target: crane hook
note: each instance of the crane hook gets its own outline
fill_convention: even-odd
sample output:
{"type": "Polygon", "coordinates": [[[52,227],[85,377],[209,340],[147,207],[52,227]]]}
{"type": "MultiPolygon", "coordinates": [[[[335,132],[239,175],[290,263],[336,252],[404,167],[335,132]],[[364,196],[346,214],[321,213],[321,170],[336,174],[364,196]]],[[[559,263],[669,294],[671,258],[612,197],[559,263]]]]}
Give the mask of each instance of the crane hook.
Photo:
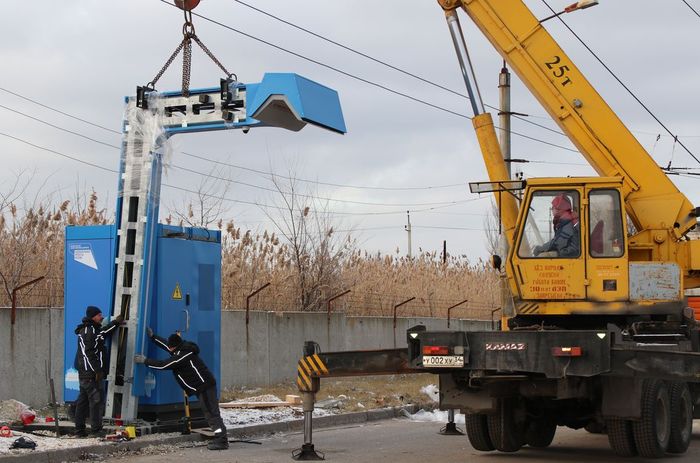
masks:
{"type": "Polygon", "coordinates": [[[197,7],[200,2],[200,0],[174,0],[175,5],[179,8],[185,11],[190,11],[197,7]]]}

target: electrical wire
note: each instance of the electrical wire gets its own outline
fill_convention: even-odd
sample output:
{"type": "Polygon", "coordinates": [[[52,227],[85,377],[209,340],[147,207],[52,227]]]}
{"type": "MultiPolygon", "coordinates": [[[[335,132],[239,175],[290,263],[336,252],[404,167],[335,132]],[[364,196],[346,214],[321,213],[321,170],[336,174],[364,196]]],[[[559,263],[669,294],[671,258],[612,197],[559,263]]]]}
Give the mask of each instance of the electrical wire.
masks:
{"type": "MultiPolygon", "coordinates": [[[[186,152],[182,152],[183,155],[208,162],[220,165],[256,173],[265,177],[269,180],[273,177],[282,178],[311,184],[365,190],[399,191],[422,190],[430,190],[460,187],[464,187],[464,183],[407,187],[385,187],[344,184],[311,180],[300,178],[295,178],[239,165],[215,160],[202,156],[186,152]]],[[[0,90],[9,93],[32,103],[53,111],[78,121],[90,124],[109,132],[121,135],[121,132],[98,125],[93,124],[81,118],[52,107],[43,104],[18,93],[0,87],[0,90]]],[[[87,136],[56,125],[6,106],[0,105],[4,109],[18,114],[57,129],[106,146],[121,149],[119,146],[97,140],[87,136]]]]}
{"type": "Polygon", "coordinates": [[[114,173],[118,173],[117,170],[112,169],[80,159],[76,157],[59,152],[55,150],[38,145],[25,140],[6,133],[0,132],[0,136],[3,136],[33,147],[41,150],[46,151],[71,160],[96,168],[109,172],[114,173]]]}
{"type": "MultiPolygon", "coordinates": [[[[272,209],[286,211],[283,207],[256,202],[230,198],[222,196],[205,193],[165,183],[162,183],[162,186],[178,190],[189,193],[223,201],[256,206],[265,209],[272,209]]],[[[75,156],[70,155],[45,147],[41,146],[15,136],[0,131],[0,135],[30,146],[74,161],[83,164],[113,173],[118,173],[118,171],[83,160],[75,156]]],[[[372,216],[405,214],[407,212],[404,208],[403,210],[375,212],[350,212],[326,210],[317,211],[311,210],[315,212],[347,216],[372,216]]],[[[456,203],[450,203],[448,204],[440,205],[424,208],[413,209],[408,211],[412,213],[425,212],[456,205],[456,203]]],[[[462,203],[477,201],[484,198],[475,198],[459,201],[462,203]]]]}
{"type": "Polygon", "coordinates": [[[686,4],[691,11],[693,11],[693,13],[700,18],[700,13],[691,6],[686,0],[682,0],[682,2],[686,4]]]}
{"type": "MultiPolygon", "coordinates": [[[[571,33],[591,54],[606,70],[644,109],[671,137],[676,137],[670,130],[636,95],[602,60],[588,45],[563,19],[559,14],[557,18],[571,33]]],[[[678,143],[696,162],[700,163],[700,159],[693,154],[680,140],[678,143]]],[[[548,4],[546,0],[541,0],[554,15],[557,12],[548,4]]]]}
{"type": "Polygon", "coordinates": [[[121,134],[121,132],[111,129],[81,118],[75,116],[64,112],[53,107],[49,106],[7,89],[0,87],[0,90],[13,95],[24,100],[53,111],[68,117],[90,125],[94,127],[99,128],[103,130],[117,134],[121,134]]]}
{"type": "MultiPolygon", "coordinates": [[[[269,46],[301,59],[333,71],[345,76],[404,98],[465,119],[471,120],[473,118],[468,115],[451,110],[399,91],[379,83],[364,78],[293,51],[281,46],[255,36],[213,19],[209,18],[198,13],[192,12],[193,15],[201,19],[269,46]]],[[[515,135],[564,150],[578,153],[578,151],[564,146],[549,142],[517,132],[511,131],[511,135],[515,135]]],[[[164,4],[178,9],[178,7],[166,0],[157,0],[164,4]]]]}
{"type": "MultiPolygon", "coordinates": [[[[403,69],[388,62],[377,58],[331,39],[315,32],[284,19],[278,16],[242,1],[243,0],[232,0],[246,7],[271,18],[326,42],[331,44],[393,70],[427,84],[467,100],[470,100],[469,96],[465,94],[403,69]]],[[[562,136],[566,136],[564,133],[537,123],[531,121],[521,116],[513,115],[512,117],[562,136]]],[[[485,107],[498,111],[499,108],[485,103],[485,107]]]]}
{"type": "MultiPolygon", "coordinates": [[[[449,201],[425,203],[382,203],[337,199],[299,193],[294,193],[295,196],[321,200],[351,204],[377,206],[390,207],[404,207],[427,206],[451,204],[457,204],[465,201],[449,201]]],[[[210,174],[174,164],[170,164],[168,167],[179,170],[192,173],[204,177],[249,187],[275,193],[288,194],[292,193],[245,182],[235,180],[210,174]]],[[[71,134],[82,138],[114,149],[121,150],[121,147],[100,141],[82,134],[48,122],[0,104],[0,108],[10,111],[51,127],[71,134]]]]}

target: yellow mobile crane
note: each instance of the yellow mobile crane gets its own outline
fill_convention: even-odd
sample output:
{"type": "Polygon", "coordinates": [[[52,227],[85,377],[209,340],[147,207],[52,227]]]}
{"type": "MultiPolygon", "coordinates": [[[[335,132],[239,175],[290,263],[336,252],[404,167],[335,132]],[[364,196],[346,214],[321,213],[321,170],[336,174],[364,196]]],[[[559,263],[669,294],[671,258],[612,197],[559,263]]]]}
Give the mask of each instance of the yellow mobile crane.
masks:
{"type": "MultiPolygon", "coordinates": [[[[310,419],[314,398],[323,377],[412,372],[438,373],[440,380],[440,408],[465,412],[468,438],[475,450],[513,452],[525,445],[542,448],[551,444],[558,425],[607,433],[612,450],[623,456],[659,457],[688,450],[694,417],[700,419],[700,334],[693,310],[688,308],[683,290],[700,286],[700,241],[687,238],[700,213],[674,185],[567,56],[522,0],[437,0],[445,13],[474,113],[473,123],[490,180],[471,184],[473,192],[494,192],[509,249],[506,259],[494,255],[494,264],[508,283],[514,304],[500,331],[427,331],[423,325],[407,330],[407,349],[324,353],[309,341],[299,362],[297,383],[304,397],[305,441],[299,457],[313,456],[310,419]],[[460,8],[469,16],[597,172],[599,177],[559,177],[510,180],[490,115],[484,111],[457,14],[460,8]]],[[[598,4],[596,0],[585,0],[566,7],[566,13],[598,4]]]]}
{"type": "MultiPolygon", "coordinates": [[[[558,324],[581,327],[582,320],[570,315],[603,315],[620,317],[620,323],[642,314],[659,315],[678,315],[684,302],[684,289],[700,287],[700,241],[687,239],[687,233],[695,227],[699,212],[669,179],[521,0],[438,0],[445,12],[470,94],[475,115],[473,121],[492,183],[473,185],[479,191],[491,189],[502,199],[501,214],[510,251],[505,263],[510,288],[515,298],[515,319],[510,324],[529,323],[538,316],[566,315],[558,324]],[[600,176],[593,178],[548,178],[527,180],[521,208],[512,196],[503,196],[502,191],[516,187],[508,179],[489,113],[484,113],[470,68],[456,11],[459,7],[466,12],[600,176]],[[573,226],[571,240],[546,246],[550,209],[557,213],[552,201],[567,205],[573,226]],[[626,217],[632,222],[635,232],[628,236],[626,217]]],[[[568,6],[569,12],[598,3],[587,0],[568,6]]]]}

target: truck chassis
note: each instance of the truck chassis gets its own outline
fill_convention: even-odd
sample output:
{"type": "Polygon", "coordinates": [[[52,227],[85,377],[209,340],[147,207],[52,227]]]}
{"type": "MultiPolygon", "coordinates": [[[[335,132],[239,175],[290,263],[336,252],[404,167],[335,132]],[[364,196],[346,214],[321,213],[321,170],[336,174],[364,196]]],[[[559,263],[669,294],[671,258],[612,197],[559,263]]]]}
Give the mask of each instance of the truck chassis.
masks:
{"type": "Polygon", "coordinates": [[[558,425],[598,433],[607,433],[611,447],[619,456],[661,457],[668,453],[685,453],[692,437],[693,418],[700,418],[700,355],[698,330],[692,320],[684,324],[645,322],[625,331],[611,324],[606,329],[569,330],[536,328],[508,331],[426,331],[422,325],[407,330],[407,349],[321,353],[314,342],[306,342],[304,357],[299,361],[297,384],[304,397],[306,451],[313,451],[311,440],[311,413],[321,378],[328,377],[409,373],[431,373],[439,376],[441,410],[458,410],[466,415],[466,431],[473,448],[482,451],[516,452],[524,445],[541,448],[551,445],[558,425]]]}

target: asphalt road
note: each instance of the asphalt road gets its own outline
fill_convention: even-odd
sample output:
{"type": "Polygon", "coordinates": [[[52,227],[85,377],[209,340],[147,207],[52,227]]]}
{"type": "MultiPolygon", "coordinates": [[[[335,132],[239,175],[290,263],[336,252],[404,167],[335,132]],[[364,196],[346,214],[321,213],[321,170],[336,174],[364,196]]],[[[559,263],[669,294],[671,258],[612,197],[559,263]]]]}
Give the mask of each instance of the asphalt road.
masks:
{"type": "MultiPolygon", "coordinates": [[[[538,450],[525,447],[514,455],[495,452],[484,453],[473,450],[465,436],[442,436],[437,434],[441,424],[410,421],[406,419],[396,419],[353,426],[317,430],[314,435],[316,448],[325,452],[326,460],[331,463],[388,462],[415,463],[451,463],[480,462],[485,463],[510,462],[601,462],[644,461],[640,459],[621,458],[614,455],[608,444],[607,435],[592,435],[584,431],[559,427],[553,445],[547,449],[538,450]]],[[[110,462],[157,463],[190,463],[194,462],[213,463],[262,463],[291,462],[290,453],[302,443],[302,434],[280,434],[258,440],[262,445],[232,443],[228,451],[208,451],[206,447],[180,448],[170,453],[158,455],[135,455],[109,459],[110,462]]],[[[698,462],[700,458],[700,419],[695,423],[693,439],[689,451],[681,456],[669,456],[665,461],[682,462],[698,462]]]]}

